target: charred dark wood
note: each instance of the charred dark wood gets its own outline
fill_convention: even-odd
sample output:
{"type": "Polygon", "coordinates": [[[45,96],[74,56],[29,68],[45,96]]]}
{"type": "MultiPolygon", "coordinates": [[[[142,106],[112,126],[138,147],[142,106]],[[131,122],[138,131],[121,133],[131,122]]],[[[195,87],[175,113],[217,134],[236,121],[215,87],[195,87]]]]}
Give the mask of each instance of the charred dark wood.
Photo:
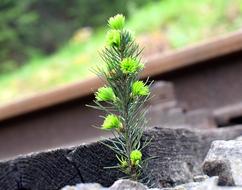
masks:
{"type": "Polygon", "coordinates": [[[0,189],[9,190],[21,189],[40,190],[45,190],[50,189],[52,190],[59,189],[67,184],[74,184],[82,182],[81,177],[78,170],[67,160],[66,156],[70,150],[56,150],[54,151],[46,152],[35,154],[29,156],[23,157],[18,158],[9,162],[5,163],[5,166],[0,165],[0,174],[4,176],[4,175],[8,174],[4,178],[0,178],[0,189]],[[7,183],[18,184],[13,186],[6,186],[7,183]],[[8,170],[8,172],[5,171],[8,170]]]}
{"type": "MultiPolygon", "coordinates": [[[[68,159],[78,168],[82,176],[83,181],[86,183],[99,183],[104,186],[108,186],[112,185],[114,181],[122,177],[124,177],[123,174],[116,169],[107,169],[106,167],[116,166],[117,164],[117,160],[115,155],[112,150],[111,150],[104,145],[104,144],[98,142],[89,145],[76,147],[74,150],[67,155],[68,159]]],[[[107,143],[109,142],[104,142],[107,143]]]]}
{"type": "MultiPolygon", "coordinates": [[[[0,189],[9,190],[31,189],[32,190],[57,190],[64,186],[78,183],[97,182],[105,186],[111,185],[115,181],[124,175],[116,170],[105,169],[105,167],[117,165],[117,161],[114,153],[101,143],[97,142],[89,145],[85,145],[69,149],[57,150],[35,154],[29,156],[18,158],[14,160],[0,163],[0,189]]],[[[202,173],[201,166],[212,141],[219,139],[233,139],[238,136],[242,135],[242,126],[219,129],[200,130],[183,129],[155,128],[146,132],[143,138],[153,138],[151,143],[143,152],[145,157],[149,156],[157,156],[156,159],[151,160],[147,168],[144,173],[145,176],[149,176],[151,180],[157,187],[167,187],[191,181],[194,175],[202,173]]]]}
{"type": "Polygon", "coordinates": [[[19,173],[17,171],[16,167],[13,163],[12,161],[7,161],[9,162],[0,163],[0,189],[3,190],[9,190],[14,189],[12,190],[19,189],[19,183],[18,183],[20,178],[19,173]]]}

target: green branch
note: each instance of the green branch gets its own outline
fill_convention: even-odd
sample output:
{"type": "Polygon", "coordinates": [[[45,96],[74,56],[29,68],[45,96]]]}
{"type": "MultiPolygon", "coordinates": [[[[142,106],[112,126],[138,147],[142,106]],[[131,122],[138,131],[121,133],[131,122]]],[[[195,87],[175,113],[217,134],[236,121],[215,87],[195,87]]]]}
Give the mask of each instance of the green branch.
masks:
{"type": "Polygon", "coordinates": [[[136,43],[132,32],[124,28],[125,18],[123,15],[118,14],[108,20],[108,25],[110,29],[107,33],[106,39],[107,45],[101,54],[101,57],[105,63],[105,67],[96,68],[96,73],[100,78],[106,82],[105,86],[98,89],[98,90],[95,94],[95,102],[96,106],[91,106],[91,107],[105,111],[106,115],[103,123],[100,129],[111,131],[116,139],[109,139],[109,144],[103,143],[115,152],[118,164],[107,168],[116,168],[126,174],[129,179],[136,180],[140,180],[141,175],[147,161],[142,159],[142,149],[149,144],[149,139],[142,144],[141,141],[142,136],[147,123],[145,117],[146,110],[143,107],[144,103],[149,99],[150,92],[147,82],[139,81],[139,73],[143,70],[144,65],[141,61],[140,55],[142,51],[136,43]]]}

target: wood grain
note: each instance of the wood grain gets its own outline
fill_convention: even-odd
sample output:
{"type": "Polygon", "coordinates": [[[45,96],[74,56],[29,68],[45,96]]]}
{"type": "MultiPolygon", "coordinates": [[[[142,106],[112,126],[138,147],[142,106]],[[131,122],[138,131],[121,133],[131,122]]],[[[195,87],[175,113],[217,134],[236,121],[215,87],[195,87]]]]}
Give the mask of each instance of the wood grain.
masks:
{"type": "MultiPolygon", "coordinates": [[[[118,170],[105,169],[104,167],[113,166],[117,165],[117,160],[113,151],[99,142],[79,146],[75,148],[54,150],[46,152],[42,152],[21,157],[5,162],[0,162],[0,189],[9,190],[31,189],[32,190],[56,190],[67,185],[73,185],[79,183],[88,183],[97,182],[106,187],[111,185],[114,181],[123,176],[118,170]]],[[[194,130],[181,128],[175,129],[157,127],[145,132],[144,138],[152,138],[152,142],[143,151],[143,157],[150,156],[156,156],[156,159],[151,160],[148,166],[144,172],[144,176],[149,176],[152,183],[157,187],[168,187],[173,186],[191,181],[195,175],[201,174],[201,164],[208,151],[212,141],[220,139],[223,140],[234,139],[242,134],[242,130],[241,125],[236,127],[204,130],[194,130]]]]}
{"type": "MultiPolygon", "coordinates": [[[[199,63],[217,57],[229,54],[237,51],[242,50],[242,30],[223,36],[219,37],[215,39],[192,46],[165,53],[159,54],[154,55],[149,57],[146,62],[146,68],[140,77],[154,76],[185,67],[199,63]]],[[[97,77],[93,77],[79,82],[64,86],[58,88],[53,90],[20,100],[14,101],[11,103],[0,107],[0,121],[13,117],[28,113],[34,111],[49,107],[75,99],[87,96],[93,93],[98,88],[103,85],[97,77]]]]}

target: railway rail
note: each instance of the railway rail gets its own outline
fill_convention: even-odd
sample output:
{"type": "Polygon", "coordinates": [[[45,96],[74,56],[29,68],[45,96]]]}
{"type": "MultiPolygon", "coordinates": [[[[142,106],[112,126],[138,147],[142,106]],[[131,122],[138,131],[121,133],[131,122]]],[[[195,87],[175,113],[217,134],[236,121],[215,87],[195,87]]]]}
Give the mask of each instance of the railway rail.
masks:
{"type": "MultiPolygon", "coordinates": [[[[169,82],[155,89],[155,93],[159,96],[155,100],[157,114],[150,114],[151,118],[158,123],[164,120],[162,113],[167,113],[172,110],[173,115],[168,117],[178,118],[178,123],[182,120],[189,120],[187,115],[193,115],[189,117],[193,119],[199,109],[198,119],[202,116],[210,123],[211,127],[224,126],[231,123],[242,123],[242,30],[226,35],[192,46],[165,53],[152,55],[147,60],[146,67],[141,77],[149,77],[157,81],[161,80],[169,82]]],[[[100,113],[96,110],[91,109],[85,106],[91,102],[93,98],[93,92],[102,85],[98,78],[89,78],[89,79],[58,88],[54,90],[8,104],[0,107],[0,159],[4,159],[31,152],[45,150],[50,148],[63,147],[74,145],[84,142],[91,141],[107,134],[89,126],[102,122],[97,117],[100,113]]]]}

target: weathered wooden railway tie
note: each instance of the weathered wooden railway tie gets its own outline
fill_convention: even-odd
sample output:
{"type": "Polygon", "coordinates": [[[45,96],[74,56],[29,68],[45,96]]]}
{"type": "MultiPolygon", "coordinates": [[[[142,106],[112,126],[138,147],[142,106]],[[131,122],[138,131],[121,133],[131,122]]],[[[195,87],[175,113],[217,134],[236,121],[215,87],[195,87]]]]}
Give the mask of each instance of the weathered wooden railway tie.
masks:
{"type": "MultiPolygon", "coordinates": [[[[117,165],[114,153],[98,142],[89,145],[85,145],[68,149],[62,149],[45,152],[22,157],[12,160],[0,163],[0,189],[9,190],[19,190],[23,189],[40,190],[57,190],[67,185],[73,185],[79,183],[99,183],[105,186],[110,186],[114,181],[123,176],[123,175],[116,170],[108,170],[103,167],[117,165]]],[[[153,138],[151,145],[144,150],[144,155],[150,155],[158,157],[150,162],[148,168],[145,170],[144,175],[149,175],[152,183],[159,187],[170,187],[191,181],[194,175],[202,175],[201,166],[212,141],[219,139],[225,139],[223,140],[233,139],[238,136],[242,135],[242,126],[236,126],[231,128],[213,129],[196,131],[182,128],[174,129],[157,127],[145,132],[145,138],[153,138]]]]}

